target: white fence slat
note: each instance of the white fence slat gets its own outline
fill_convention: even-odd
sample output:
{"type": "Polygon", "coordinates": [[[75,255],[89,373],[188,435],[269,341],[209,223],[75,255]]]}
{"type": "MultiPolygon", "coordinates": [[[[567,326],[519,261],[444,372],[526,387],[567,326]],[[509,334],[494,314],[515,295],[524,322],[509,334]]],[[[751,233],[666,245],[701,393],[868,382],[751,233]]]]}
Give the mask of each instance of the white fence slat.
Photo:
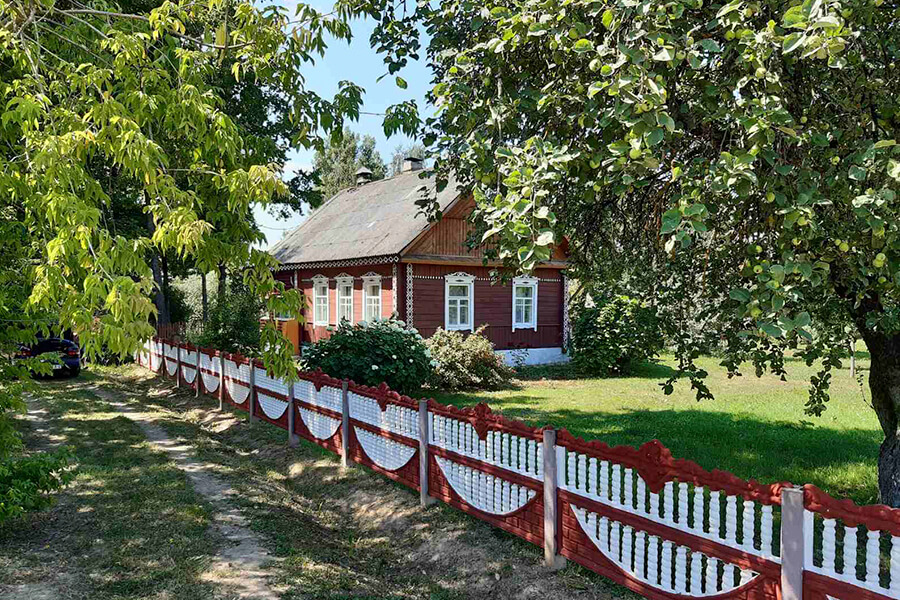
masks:
{"type": "Polygon", "coordinates": [[[675,592],[679,594],[685,594],[687,589],[687,549],[683,546],[679,545],[676,549],[675,570],[675,592]]]}
{"type": "Polygon", "coordinates": [[[647,556],[647,578],[650,582],[658,585],[660,584],[659,567],[659,557],[658,536],[649,536],[647,556]]]}
{"type": "Polygon", "coordinates": [[[722,535],[721,530],[721,509],[720,502],[721,492],[717,491],[710,492],[709,511],[709,533],[715,537],[721,539],[722,535]]]}
{"type": "Polygon", "coordinates": [[[681,525],[685,529],[689,528],[688,507],[689,506],[688,499],[688,484],[683,482],[678,484],[678,514],[677,523],[681,525]]]}
{"type": "Polygon", "coordinates": [[[880,532],[872,530],[867,531],[866,554],[866,558],[865,562],[866,568],[866,582],[871,585],[877,585],[879,582],[880,558],[879,549],[879,536],[880,532]]]}
{"type": "Polygon", "coordinates": [[[692,528],[700,532],[703,532],[705,528],[704,509],[704,488],[700,486],[694,486],[693,505],[693,523],[692,528]]]}
{"type": "Polygon", "coordinates": [[[662,544],[661,571],[661,579],[660,584],[666,591],[674,591],[672,584],[672,570],[673,566],[672,561],[672,554],[673,542],[665,539],[662,544]]]}
{"type": "Polygon", "coordinates": [[[822,551],[823,568],[830,573],[836,573],[835,563],[836,559],[836,545],[835,541],[836,523],[835,519],[824,519],[822,551]]]}
{"type": "MultiPolygon", "coordinates": [[[[890,592],[896,597],[900,597],[900,537],[891,535],[890,565],[890,592]]],[[[855,570],[852,572],[855,574],[855,570]]]]}
{"type": "Polygon", "coordinates": [[[755,527],[755,515],[756,503],[746,499],[743,503],[742,544],[746,549],[754,549],[755,527]]]}
{"type": "Polygon", "coordinates": [[[718,582],[719,570],[719,560],[713,557],[707,558],[706,571],[706,578],[704,594],[710,595],[719,590],[718,582]]]}
{"type": "Polygon", "coordinates": [[[735,496],[726,496],[726,518],[725,523],[726,541],[731,545],[737,547],[737,500],[735,496]]]}
{"type": "Polygon", "coordinates": [[[701,595],[702,567],[702,554],[699,552],[693,552],[691,555],[691,565],[690,570],[691,574],[690,583],[690,591],[692,595],[701,595]]]}

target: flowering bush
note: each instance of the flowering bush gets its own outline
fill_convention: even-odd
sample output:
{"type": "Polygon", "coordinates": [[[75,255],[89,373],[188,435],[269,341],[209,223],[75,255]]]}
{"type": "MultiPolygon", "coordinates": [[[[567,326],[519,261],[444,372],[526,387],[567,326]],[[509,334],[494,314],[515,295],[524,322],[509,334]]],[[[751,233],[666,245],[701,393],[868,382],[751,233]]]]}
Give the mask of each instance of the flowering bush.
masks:
{"type": "Polygon", "coordinates": [[[354,325],[345,322],[338,326],[330,338],[318,341],[304,350],[303,367],[309,369],[320,368],[332,377],[352,379],[356,383],[373,386],[386,382],[390,388],[398,392],[408,394],[417,390],[432,377],[435,365],[421,335],[415,329],[407,329],[402,321],[390,319],[370,322],[360,322],[354,325]]]}
{"type": "Polygon", "coordinates": [[[482,333],[485,327],[482,326],[468,336],[456,331],[446,331],[439,329],[425,342],[436,362],[434,385],[446,389],[493,389],[507,385],[514,373],[513,369],[505,364],[502,357],[494,352],[493,344],[482,333]]]}
{"type": "Polygon", "coordinates": [[[582,307],[577,310],[573,325],[571,349],[575,367],[584,374],[604,376],[627,374],[634,363],[657,355],[663,347],[663,338],[655,310],[635,299],[625,296],[616,296],[589,307],[582,307]]]}

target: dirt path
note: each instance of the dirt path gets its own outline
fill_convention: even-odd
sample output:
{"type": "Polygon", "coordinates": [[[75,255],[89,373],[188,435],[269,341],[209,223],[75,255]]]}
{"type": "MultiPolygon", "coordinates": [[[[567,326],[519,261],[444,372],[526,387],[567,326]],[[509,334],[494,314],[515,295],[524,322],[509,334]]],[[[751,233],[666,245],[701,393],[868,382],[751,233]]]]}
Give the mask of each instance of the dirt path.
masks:
{"type": "Polygon", "coordinates": [[[163,428],[155,424],[151,414],[141,412],[125,402],[117,392],[98,387],[90,390],[138,425],[153,446],[167,455],[187,476],[195,491],[205,498],[212,506],[214,527],[221,536],[231,541],[233,545],[219,549],[202,579],[212,582],[221,588],[228,598],[235,598],[259,600],[277,600],[280,596],[267,580],[268,576],[265,565],[273,560],[266,552],[258,536],[250,530],[248,522],[230,499],[238,493],[232,486],[211,472],[211,466],[195,458],[190,445],[180,443],[172,439],[163,428]]]}

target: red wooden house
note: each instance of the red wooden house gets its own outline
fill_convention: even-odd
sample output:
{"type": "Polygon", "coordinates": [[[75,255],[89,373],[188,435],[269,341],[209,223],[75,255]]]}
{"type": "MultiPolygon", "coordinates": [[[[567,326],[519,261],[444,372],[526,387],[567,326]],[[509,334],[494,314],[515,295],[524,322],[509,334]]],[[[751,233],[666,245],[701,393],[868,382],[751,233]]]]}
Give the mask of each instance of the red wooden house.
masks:
{"type": "Polygon", "coordinates": [[[493,282],[481,249],[469,250],[464,242],[471,226],[466,219],[474,206],[471,194],[460,192],[453,183],[436,195],[444,216],[433,224],[420,214],[415,202],[425,189],[434,194],[435,179],[423,178],[418,161],[407,160],[403,172],[388,179],[370,182],[363,179],[358,186],[339,192],[269,250],[282,263],[275,275],[290,288],[299,288],[306,297],[305,324],[299,327],[298,344],[309,343],[330,335],[330,329],[344,319],[353,323],[396,315],[427,338],[438,329],[471,331],[486,323],[486,333],[497,349],[510,359],[514,350],[530,365],[566,360],[563,350],[568,340],[567,288],[565,275],[566,255],[563,247],[555,248],[551,260],[541,264],[530,277],[519,277],[506,284],[493,282]]]}

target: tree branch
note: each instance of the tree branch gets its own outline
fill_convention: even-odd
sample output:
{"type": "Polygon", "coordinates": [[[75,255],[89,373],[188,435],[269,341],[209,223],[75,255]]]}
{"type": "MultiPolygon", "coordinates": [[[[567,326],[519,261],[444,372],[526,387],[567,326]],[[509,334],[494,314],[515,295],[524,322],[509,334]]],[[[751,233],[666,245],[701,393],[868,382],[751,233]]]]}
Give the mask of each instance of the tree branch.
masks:
{"type": "MultiPolygon", "coordinates": [[[[117,18],[144,21],[149,23],[149,18],[142,15],[97,10],[93,9],[69,9],[71,10],[57,11],[67,15],[84,14],[112,18],[117,18]]],[[[175,37],[193,42],[199,45],[219,50],[230,50],[243,48],[254,44],[254,41],[247,42],[239,44],[223,45],[206,42],[200,39],[172,31],[166,32],[175,37]]]]}

